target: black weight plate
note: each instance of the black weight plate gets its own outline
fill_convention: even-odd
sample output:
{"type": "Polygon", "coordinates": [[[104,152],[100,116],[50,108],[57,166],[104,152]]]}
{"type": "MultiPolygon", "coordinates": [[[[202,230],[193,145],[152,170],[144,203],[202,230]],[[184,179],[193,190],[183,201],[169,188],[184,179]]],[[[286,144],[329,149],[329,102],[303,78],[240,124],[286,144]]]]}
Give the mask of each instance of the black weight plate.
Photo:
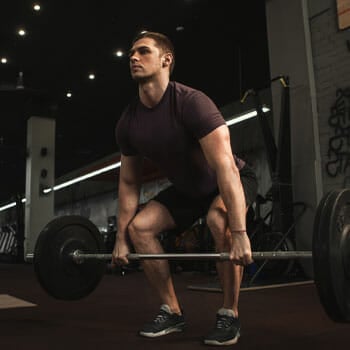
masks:
{"type": "Polygon", "coordinates": [[[80,216],[70,215],[56,218],[47,224],[43,230],[39,235],[35,246],[34,257],[34,267],[37,278],[42,287],[47,293],[55,298],[63,300],[76,300],[84,297],[90,294],[97,286],[104,274],[106,265],[105,261],[94,259],[85,260],[82,264],[78,264],[73,261],[69,254],[76,250],[96,253],[104,250],[104,245],[102,237],[96,226],[86,218],[80,216]]]}
{"type": "Polygon", "coordinates": [[[317,209],[314,223],[313,244],[313,258],[314,276],[315,282],[321,303],[329,317],[336,322],[350,322],[350,278],[349,273],[350,221],[350,189],[332,190],[323,197],[317,209]]]}

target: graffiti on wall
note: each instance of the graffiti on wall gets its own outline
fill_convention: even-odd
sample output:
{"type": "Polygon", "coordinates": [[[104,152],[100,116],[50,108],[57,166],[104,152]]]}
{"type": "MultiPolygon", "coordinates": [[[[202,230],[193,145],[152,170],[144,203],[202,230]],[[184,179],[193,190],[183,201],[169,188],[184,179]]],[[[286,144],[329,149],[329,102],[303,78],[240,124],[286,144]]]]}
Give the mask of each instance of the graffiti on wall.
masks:
{"type": "Polygon", "coordinates": [[[336,95],[336,100],[334,104],[331,108],[331,114],[328,120],[328,124],[333,130],[333,135],[329,138],[328,149],[328,161],[326,164],[326,172],[331,177],[335,177],[341,174],[347,177],[350,173],[350,88],[338,89],[336,95]]]}

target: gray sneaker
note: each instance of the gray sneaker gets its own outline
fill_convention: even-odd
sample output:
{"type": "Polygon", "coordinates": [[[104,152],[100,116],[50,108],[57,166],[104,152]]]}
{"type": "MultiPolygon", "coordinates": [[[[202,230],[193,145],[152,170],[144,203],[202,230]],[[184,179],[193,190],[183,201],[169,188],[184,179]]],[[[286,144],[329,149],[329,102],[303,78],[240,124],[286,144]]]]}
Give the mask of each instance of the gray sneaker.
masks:
{"type": "Polygon", "coordinates": [[[240,335],[240,323],[239,318],[235,318],[231,313],[224,309],[220,309],[216,316],[216,323],[215,327],[209,334],[209,335],[204,338],[204,344],[209,345],[219,346],[224,345],[231,345],[237,343],[238,339],[240,335]]]}
{"type": "Polygon", "coordinates": [[[151,323],[146,323],[143,327],[139,332],[140,335],[146,337],[152,337],[150,338],[162,336],[170,333],[177,332],[183,332],[185,325],[184,316],[172,313],[168,305],[162,304],[159,313],[151,323]]]}

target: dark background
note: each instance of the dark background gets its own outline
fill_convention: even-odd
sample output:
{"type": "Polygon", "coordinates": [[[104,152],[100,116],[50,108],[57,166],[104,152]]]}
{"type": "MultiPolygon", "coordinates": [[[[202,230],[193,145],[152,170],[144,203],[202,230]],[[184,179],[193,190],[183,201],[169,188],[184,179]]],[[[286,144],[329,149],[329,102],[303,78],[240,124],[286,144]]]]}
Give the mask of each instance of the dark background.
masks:
{"type": "Polygon", "coordinates": [[[32,8],[34,1],[12,0],[1,4],[0,17],[0,57],[7,57],[9,63],[0,65],[0,204],[5,204],[15,193],[24,193],[26,142],[26,122],[30,116],[39,115],[56,118],[56,177],[104,156],[118,151],[114,136],[115,125],[124,107],[136,92],[136,84],[130,79],[127,56],[119,58],[113,54],[117,48],[128,51],[131,39],[142,29],[160,31],[169,36],[174,43],[176,52],[176,65],[172,79],[190,85],[207,93],[219,107],[239,99],[247,88],[261,89],[268,85],[269,70],[264,1],[258,0],[215,1],[205,0],[137,1],[48,0],[38,1],[42,10],[36,13],[32,8]],[[23,72],[23,89],[18,88],[18,72],[23,72]],[[20,37],[16,32],[22,26],[27,32],[26,37],[20,37]],[[88,73],[96,74],[96,80],[88,80],[88,73]],[[68,90],[72,92],[72,99],[65,98],[68,90]]]}

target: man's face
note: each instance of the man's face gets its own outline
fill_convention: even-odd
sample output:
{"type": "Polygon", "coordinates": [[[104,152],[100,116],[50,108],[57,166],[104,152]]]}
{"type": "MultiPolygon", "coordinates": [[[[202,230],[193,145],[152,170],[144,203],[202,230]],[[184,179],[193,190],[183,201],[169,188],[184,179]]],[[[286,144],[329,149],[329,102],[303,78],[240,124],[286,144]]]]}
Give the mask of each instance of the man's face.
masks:
{"type": "Polygon", "coordinates": [[[162,50],[155,45],[155,41],[150,38],[142,38],[134,43],[129,53],[129,58],[130,70],[132,78],[137,81],[147,80],[155,76],[161,72],[163,67],[162,65],[163,55],[162,50]]]}

